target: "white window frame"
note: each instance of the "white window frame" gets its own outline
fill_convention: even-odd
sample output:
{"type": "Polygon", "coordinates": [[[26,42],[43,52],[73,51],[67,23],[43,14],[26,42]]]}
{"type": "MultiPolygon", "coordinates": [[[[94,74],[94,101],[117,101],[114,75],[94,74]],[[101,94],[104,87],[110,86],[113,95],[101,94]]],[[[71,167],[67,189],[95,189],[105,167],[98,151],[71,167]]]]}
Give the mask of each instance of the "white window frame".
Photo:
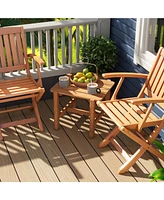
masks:
{"type": "Polygon", "coordinates": [[[148,72],[151,69],[156,53],[152,51],[154,51],[155,35],[154,37],[155,32],[155,28],[154,28],[157,22],[157,18],[137,18],[136,29],[135,41],[134,56],[134,63],[139,65],[146,69],[148,72]]]}

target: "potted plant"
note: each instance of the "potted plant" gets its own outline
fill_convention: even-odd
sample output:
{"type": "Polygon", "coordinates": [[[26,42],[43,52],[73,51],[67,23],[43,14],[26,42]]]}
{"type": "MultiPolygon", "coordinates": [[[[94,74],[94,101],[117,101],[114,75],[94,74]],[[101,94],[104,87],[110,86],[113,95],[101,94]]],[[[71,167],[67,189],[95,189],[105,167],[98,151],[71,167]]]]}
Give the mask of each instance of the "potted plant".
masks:
{"type": "MultiPolygon", "coordinates": [[[[160,180],[164,181],[164,168],[159,168],[161,169],[158,169],[149,174],[149,178],[152,178],[152,181],[154,181],[160,180]]],[[[156,140],[155,139],[153,143],[160,149],[160,150],[164,155],[164,145],[160,142],[156,140]]]]}
{"type": "MultiPolygon", "coordinates": [[[[116,47],[114,43],[111,39],[103,37],[104,36],[97,36],[90,39],[86,42],[82,44],[81,50],[81,54],[82,58],[88,58],[86,59],[90,62],[88,63],[92,63],[96,65],[100,74],[111,71],[114,69],[115,65],[117,62],[117,51],[116,47]]],[[[90,70],[94,70],[96,68],[92,66],[88,66],[88,67],[90,70]]]]}

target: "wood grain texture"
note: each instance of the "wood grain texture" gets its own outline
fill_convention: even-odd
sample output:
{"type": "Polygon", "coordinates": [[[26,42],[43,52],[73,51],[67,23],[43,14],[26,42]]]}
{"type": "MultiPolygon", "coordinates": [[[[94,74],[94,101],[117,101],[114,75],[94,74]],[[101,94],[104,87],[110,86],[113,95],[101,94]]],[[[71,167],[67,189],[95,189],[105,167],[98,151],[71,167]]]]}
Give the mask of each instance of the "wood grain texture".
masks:
{"type": "MultiPolygon", "coordinates": [[[[146,151],[144,156],[140,158],[130,171],[122,175],[118,175],[118,167],[120,167],[124,161],[124,158],[117,152],[112,144],[100,149],[97,146],[100,142],[115,125],[108,117],[104,116],[100,119],[96,126],[96,130],[94,139],[90,139],[88,135],[90,127],[88,117],[82,116],[78,114],[66,113],[60,118],[60,129],[54,131],[53,114],[53,99],[39,102],[40,115],[43,122],[44,130],[43,134],[40,132],[36,123],[14,127],[10,127],[2,130],[4,140],[0,142],[0,178],[2,182],[29,182],[36,182],[40,181],[47,182],[100,182],[151,182],[147,175],[154,170],[163,166],[164,166],[164,162],[158,159],[146,151]]],[[[0,115],[0,121],[4,122],[5,121],[18,120],[21,118],[25,118],[34,117],[32,110],[26,109],[15,112],[9,117],[6,112],[0,115]]],[[[129,156],[131,155],[137,150],[138,146],[136,143],[124,135],[119,133],[117,136],[120,144],[125,146],[129,156]]],[[[79,99],[77,101],[77,107],[82,107],[83,109],[87,109],[89,105],[87,100],[79,99]]],[[[60,110],[71,98],[63,96],[60,102],[60,110]]],[[[24,106],[29,106],[29,104],[20,105],[17,107],[24,106]]],[[[13,110],[18,106],[12,106],[13,110]]]]}
{"type": "MultiPolygon", "coordinates": [[[[116,140],[117,134],[113,136],[113,131],[107,136],[105,138],[99,145],[100,148],[106,146],[111,142],[119,152],[125,157],[126,161],[119,169],[119,173],[124,173],[130,169],[136,162],[147,150],[159,158],[164,160],[164,155],[159,151],[158,151],[152,146],[153,140],[155,140],[158,135],[163,127],[164,121],[164,116],[158,117],[153,111],[154,104],[160,104],[164,102],[163,91],[160,93],[161,86],[164,84],[164,58],[163,56],[164,48],[161,47],[159,50],[151,70],[148,76],[142,75],[146,80],[142,88],[137,97],[132,97],[128,99],[116,99],[119,91],[123,83],[125,77],[129,77],[131,74],[134,78],[134,73],[120,73],[120,78],[119,73],[103,74],[104,77],[110,78],[118,76],[120,80],[110,101],[98,101],[97,103],[100,108],[111,118],[121,132],[134,141],[140,145],[140,148],[130,157],[127,156],[123,147],[122,148],[116,140]],[[143,137],[142,132],[144,127],[154,127],[151,133],[147,137],[143,137]],[[112,137],[109,137],[111,133],[112,137]]],[[[141,75],[138,77],[143,77],[141,75]]]]}
{"type": "MultiPolygon", "coordinates": [[[[16,120],[15,122],[9,122],[0,124],[0,128],[6,128],[11,126],[15,126],[34,122],[37,121],[41,132],[43,129],[42,122],[40,119],[39,112],[37,104],[44,92],[44,88],[42,88],[42,82],[41,77],[38,71],[38,81],[36,82],[30,75],[30,68],[28,63],[26,42],[23,27],[7,27],[3,28],[0,28],[0,67],[1,65],[0,72],[1,74],[8,72],[12,73],[13,71],[17,71],[22,70],[26,71],[26,78],[20,78],[8,80],[0,80],[0,103],[8,102],[12,102],[19,101],[25,99],[32,99],[32,106],[34,110],[35,116],[34,118],[16,120]]],[[[35,60],[42,64],[41,59],[37,59],[35,55],[32,55],[32,57],[35,57],[35,60]]],[[[17,110],[17,108],[13,109],[5,110],[9,113],[17,110]]],[[[2,141],[2,135],[0,130],[0,138],[2,141]]],[[[36,69],[40,70],[38,64],[36,69]]],[[[27,106],[21,109],[27,109],[27,106]]]]}

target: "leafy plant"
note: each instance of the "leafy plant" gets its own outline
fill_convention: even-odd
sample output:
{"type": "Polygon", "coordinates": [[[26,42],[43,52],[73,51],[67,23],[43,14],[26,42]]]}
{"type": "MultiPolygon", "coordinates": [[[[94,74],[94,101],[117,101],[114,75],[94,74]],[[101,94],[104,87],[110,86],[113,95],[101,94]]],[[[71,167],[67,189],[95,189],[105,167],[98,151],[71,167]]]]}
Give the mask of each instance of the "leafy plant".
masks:
{"type": "MultiPolygon", "coordinates": [[[[98,70],[100,74],[106,72],[112,71],[114,69],[115,65],[117,62],[117,51],[116,47],[114,43],[111,39],[103,37],[104,36],[97,36],[90,39],[86,42],[82,44],[81,50],[81,54],[82,58],[86,58],[90,61],[88,62],[95,64],[98,68],[98,70]]],[[[89,69],[89,66],[88,67],[89,69]]]]}
{"type": "MultiPolygon", "coordinates": [[[[149,175],[150,178],[152,178],[152,181],[160,180],[164,180],[164,168],[161,168],[156,170],[150,174],[149,175]]],[[[160,142],[159,142],[156,140],[153,141],[153,142],[160,150],[164,155],[164,145],[160,142]]]]}
{"type": "Polygon", "coordinates": [[[164,180],[164,168],[159,168],[161,169],[158,169],[153,172],[148,176],[153,179],[151,180],[153,181],[160,180],[164,180]]]}

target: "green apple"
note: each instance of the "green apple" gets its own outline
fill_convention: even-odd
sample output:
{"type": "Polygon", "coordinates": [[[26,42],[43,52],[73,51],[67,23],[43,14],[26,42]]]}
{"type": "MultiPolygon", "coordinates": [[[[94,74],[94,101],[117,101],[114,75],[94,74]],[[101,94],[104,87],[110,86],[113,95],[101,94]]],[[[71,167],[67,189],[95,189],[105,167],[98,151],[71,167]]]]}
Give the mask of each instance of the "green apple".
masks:
{"type": "Polygon", "coordinates": [[[74,77],[73,81],[78,82],[78,78],[76,77],[74,77]]]}
{"type": "Polygon", "coordinates": [[[83,74],[85,74],[89,72],[88,69],[89,68],[84,68],[83,70],[83,74]]]}
{"type": "Polygon", "coordinates": [[[85,83],[89,83],[91,81],[89,79],[85,79],[85,83]]]}
{"type": "Polygon", "coordinates": [[[92,76],[92,81],[95,81],[96,80],[96,76],[92,76]]]}
{"type": "Polygon", "coordinates": [[[79,78],[78,81],[80,83],[84,83],[84,79],[83,78],[79,78]]]}
{"type": "Polygon", "coordinates": [[[91,78],[92,76],[92,72],[89,72],[85,74],[86,78],[91,78]]]}

